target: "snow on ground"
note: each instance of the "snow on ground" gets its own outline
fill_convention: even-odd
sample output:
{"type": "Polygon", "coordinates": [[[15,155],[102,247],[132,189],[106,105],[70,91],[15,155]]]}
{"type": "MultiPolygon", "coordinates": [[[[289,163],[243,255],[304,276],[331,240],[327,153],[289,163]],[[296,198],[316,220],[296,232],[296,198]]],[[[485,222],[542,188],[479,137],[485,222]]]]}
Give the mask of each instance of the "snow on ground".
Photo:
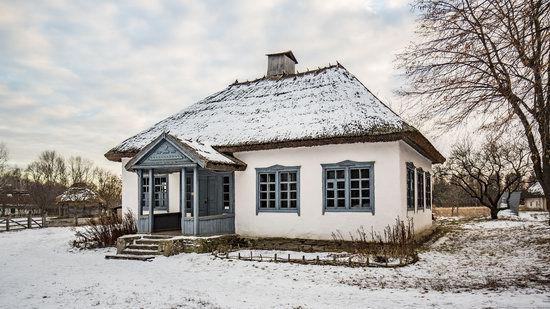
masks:
{"type": "Polygon", "coordinates": [[[105,260],[104,255],[114,249],[83,251],[71,249],[69,245],[74,233],[67,228],[52,228],[4,233],[0,234],[0,308],[104,308],[373,308],[396,307],[419,308],[433,307],[442,308],[550,308],[549,272],[550,230],[544,223],[533,221],[504,221],[496,223],[487,221],[465,223],[459,222],[442,223],[453,230],[436,241],[420,255],[420,261],[413,265],[396,269],[362,268],[221,260],[206,254],[184,254],[168,258],[160,257],[151,262],[105,260]]]}

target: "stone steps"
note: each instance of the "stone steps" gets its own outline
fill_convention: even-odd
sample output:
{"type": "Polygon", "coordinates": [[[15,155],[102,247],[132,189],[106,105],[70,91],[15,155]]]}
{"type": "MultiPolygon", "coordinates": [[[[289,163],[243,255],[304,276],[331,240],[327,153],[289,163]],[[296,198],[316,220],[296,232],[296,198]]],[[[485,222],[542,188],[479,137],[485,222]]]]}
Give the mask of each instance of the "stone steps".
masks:
{"type": "Polygon", "coordinates": [[[161,255],[161,252],[157,250],[151,250],[133,249],[124,249],[122,252],[122,254],[127,255],[161,255]]]}
{"type": "Polygon", "coordinates": [[[126,247],[127,249],[138,250],[154,250],[158,251],[159,247],[158,244],[132,244],[126,247]]]}
{"type": "Polygon", "coordinates": [[[145,239],[141,238],[143,239],[134,240],[134,244],[145,245],[157,245],[165,240],[166,239],[145,239]]]}

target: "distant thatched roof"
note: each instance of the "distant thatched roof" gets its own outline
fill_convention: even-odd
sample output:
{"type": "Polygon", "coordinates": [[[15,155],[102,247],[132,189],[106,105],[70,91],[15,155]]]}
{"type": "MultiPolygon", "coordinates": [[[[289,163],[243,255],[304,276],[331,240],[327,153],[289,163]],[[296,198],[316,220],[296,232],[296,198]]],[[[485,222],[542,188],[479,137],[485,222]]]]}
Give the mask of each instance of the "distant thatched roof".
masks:
{"type": "Polygon", "coordinates": [[[101,196],[92,190],[87,187],[86,184],[80,183],[75,183],[70,187],[62,194],[56,197],[56,203],[59,205],[69,205],[85,207],[92,206],[105,205],[105,200],[101,196]]]}
{"type": "Polygon", "coordinates": [[[344,143],[392,141],[403,140],[436,163],[442,163],[445,159],[419,131],[405,122],[366,88],[360,81],[339,64],[316,70],[292,75],[286,75],[278,79],[261,78],[254,81],[230,84],[227,88],[200,101],[171,116],[121,143],[104,155],[110,160],[117,161],[124,157],[132,157],[163,133],[169,133],[181,141],[192,143],[200,143],[205,149],[211,147],[218,152],[225,153],[244,151],[344,143]]]}

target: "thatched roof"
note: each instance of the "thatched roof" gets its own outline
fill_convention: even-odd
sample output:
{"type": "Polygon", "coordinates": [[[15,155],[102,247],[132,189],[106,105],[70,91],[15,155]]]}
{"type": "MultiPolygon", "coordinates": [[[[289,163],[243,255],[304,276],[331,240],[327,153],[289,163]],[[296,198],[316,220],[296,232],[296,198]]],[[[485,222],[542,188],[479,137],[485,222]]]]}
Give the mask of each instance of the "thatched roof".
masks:
{"type": "Polygon", "coordinates": [[[96,206],[105,204],[105,200],[98,194],[92,190],[88,188],[85,184],[81,183],[76,183],[69,187],[66,191],[60,195],[56,197],[56,203],[60,205],[71,205],[87,207],[88,206],[96,206]]]}
{"type": "Polygon", "coordinates": [[[198,142],[217,151],[228,153],[241,151],[344,143],[404,140],[435,163],[442,163],[445,159],[421,133],[405,122],[366,88],[358,79],[339,64],[313,71],[284,76],[278,79],[261,78],[250,82],[236,83],[194,104],[120,143],[105,155],[109,160],[118,161],[124,157],[132,157],[165,131],[182,141],[198,142]]]}

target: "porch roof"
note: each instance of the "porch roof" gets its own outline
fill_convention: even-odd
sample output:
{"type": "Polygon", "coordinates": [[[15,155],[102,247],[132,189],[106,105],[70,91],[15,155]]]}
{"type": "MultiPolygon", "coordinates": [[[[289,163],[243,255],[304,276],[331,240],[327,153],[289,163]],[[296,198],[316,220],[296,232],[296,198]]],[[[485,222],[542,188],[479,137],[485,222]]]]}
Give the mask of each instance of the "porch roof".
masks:
{"type": "Polygon", "coordinates": [[[243,170],[247,167],[245,163],[229,155],[218,152],[208,144],[188,139],[180,139],[168,133],[164,132],[146,146],[131,159],[124,167],[128,170],[133,170],[153,168],[158,169],[165,169],[178,168],[197,165],[203,168],[211,170],[228,171],[243,170]]]}

